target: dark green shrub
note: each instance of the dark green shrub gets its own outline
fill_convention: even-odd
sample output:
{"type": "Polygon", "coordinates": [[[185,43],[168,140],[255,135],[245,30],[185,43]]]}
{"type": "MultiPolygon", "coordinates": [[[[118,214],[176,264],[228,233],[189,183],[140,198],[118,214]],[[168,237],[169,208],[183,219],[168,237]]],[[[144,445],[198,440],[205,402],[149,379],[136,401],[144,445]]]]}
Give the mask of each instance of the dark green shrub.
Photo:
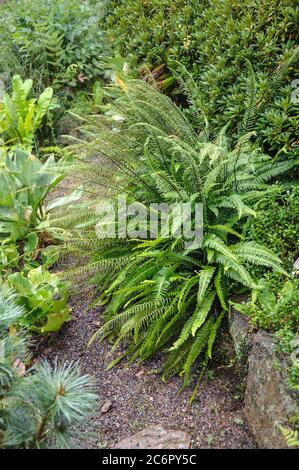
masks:
{"type": "Polygon", "coordinates": [[[1,41],[5,47],[1,47],[0,58],[0,73],[4,74],[6,79],[10,79],[10,75],[18,73],[24,78],[32,77],[36,88],[42,88],[49,85],[58,88],[67,86],[75,87],[95,77],[103,71],[102,58],[106,45],[101,25],[101,20],[103,12],[103,1],[89,1],[79,2],[75,0],[14,0],[1,5],[0,33],[1,41]]]}
{"type": "Polygon", "coordinates": [[[296,186],[286,191],[277,188],[277,191],[260,201],[257,206],[257,214],[256,218],[251,218],[245,228],[245,233],[249,238],[265,245],[276,253],[283,261],[287,269],[291,271],[294,262],[298,256],[299,228],[299,188],[296,186]]]}
{"type": "MultiPolygon", "coordinates": [[[[171,2],[167,0],[111,0],[106,24],[108,30],[124,55],[131,53],[136,55],[140,63],[154,64],[167,63],[180,73],[180,66],[173,59],[181,62],[192,75],[198,87],[197,107],[201,109],[208,120],[212,129],[217,131],[229,121],[231,134],[235,135],[244,111],[246,80],[248,73],[248,67],[246,59],[250,61],[257,77],[258,91],[263,94],[267,78],[281,62],[289,56],[293,47],[299,43],[298,24],[299,8],[293,0],[245,0],[241,2],[237,0],[175,0],[171,2]]],[[[298,60],[291,70],[289,77],[269,100],[260,112],[255,124],[258,131],[258,143],[263,145],[266,152],[272,155],[281,150],[292,153],[298,141],[298,105],[291,102],[291,80],[299,77],[298,60]]]]}

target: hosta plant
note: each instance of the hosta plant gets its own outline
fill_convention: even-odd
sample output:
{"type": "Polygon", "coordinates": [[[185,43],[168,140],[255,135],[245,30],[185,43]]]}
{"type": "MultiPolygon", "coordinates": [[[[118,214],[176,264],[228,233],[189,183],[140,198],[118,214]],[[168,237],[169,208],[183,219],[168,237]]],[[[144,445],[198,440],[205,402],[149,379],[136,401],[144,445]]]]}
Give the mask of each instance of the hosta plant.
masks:
{"type": "Polygon", "coordinates": [[[37,333],[45,333],[58,330],[69,317],[67,286],[63,283],[53,274],[46,269],[54,263],[55,257],[41,255],[41,248],[50,243],[58,243],[65,235],[65,230],[59,227],[50,217],[60,209],[71,204],[81,196],[81,190],[74,191],[70,196],[47,200],[49,193],[63,178],[63,160],[56,164],[53,156],[44,163],[30,153],[18,149],[13,153],[6,156],[5,163],[0,169],[0,278],[4,279],[19,293],[19,303],[25,307],[26,311],[19,323],[37,333]]]}
{"type": "Polygon", "coordinates": [[[7,276],[7,282],[18,295],[18,303],[25,307],[25,313],[19,321],[19,325],[27,327],[30,330],[42,334],[59,330],[64,322],[70,319],[70,310],[67,305],[68,299],[68,294],[67,285],[60,280],[58,276],[48,271],[41,266],[22,272],[16,272],[12,273],[7,276]]]}
{"type": "Polygon", "coordinates": [[[154,240],[140,235],[132,239],[125,236],[97,239],[96,230],[74,231],[73,238],[61,251],[70,250],[84,255],[84,266],[69,271],[68,276],[84,276],[92,274],[104,291],[98,302],[107,304],[104,324],[95,337],[103,338],[109,335],[114,341],[114,349],[120,346],[125,347],[124,354],[132,359],[145,360],[160,350],[165,353],[164,374],[166,378],[178,372],[184,375],[184,386],[189,382],[192,367],[200,356],[204,367],[211,355],[218,328],[228,309],[228,297],[234,286],[243,286],[247,289],[256,288],[257,282],[250,272],[250,265],[259,265],[282,272],[281,262],[271,251],[255,242],[243,239],[239,229],[242,221],[255,215],[251,205],[265,194],[274,190],[266,183],[292,167],[292,162],[279,162],[274,166],[268,156],[263,154],[250,143],[251,134],[242,136],[235,147],[231,148],[223,130],[215,141],[209,142],[192,128],[177,107],[166,97],[142,82],[131,81],[124,88],[126,97],[117,101],[117,110],[121,117],[118,121],[96,115],[82,127],[86,137],[82,143],[76,142],[73,149],[86,159],[76,166],[76,174],[87,178],[100,192],[113,197],[121,193],[126,194],[130,202],[136,202],[149,214],[149,203],[202,203],[204,238],[198,246],[186,245],[183,237],[165,237],[161,232],[154,240]],[[86,257],[90,253],[91,263],[86,266],[86,257]]]}
{"type": "Polygon", "coordinates": [[[44,164],[35,155],[17,148],[14,153],[6,156],[5,163],[0,166],[0,236],[8,242],[24,241],[24,253],[35,250],[55,239],[63,236],[63,230],[50,224],[50,212],[57,208],[71,204],[81,196],[81,191],[76,191],[66,198],[58,198],[49,202],[45,201],[51,190],[57,186],[64,176],[64,165],[63,160],[56,164],[54,157],[50,156],[44,164]]]}

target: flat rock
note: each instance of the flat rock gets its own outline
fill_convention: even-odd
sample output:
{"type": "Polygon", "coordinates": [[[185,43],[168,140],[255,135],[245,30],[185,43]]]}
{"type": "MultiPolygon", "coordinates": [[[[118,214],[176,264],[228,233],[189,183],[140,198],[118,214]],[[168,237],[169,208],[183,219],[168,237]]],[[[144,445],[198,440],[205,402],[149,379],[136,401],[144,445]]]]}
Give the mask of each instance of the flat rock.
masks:
{"type": "Polygon", "coordinates": [[[118,442],[114,447],[116,449],[189,449],[191,437],[187,432],[174,430],[168,430],[159,425],[155,426],[151,425],[136,433],[118,442]]]}
{"type": "Polygon", "coordinates": [[[101,407],[101,413],[105,414],[110,410],[112,406],[112,402],[108,400],[106,400],[101,407]]]}

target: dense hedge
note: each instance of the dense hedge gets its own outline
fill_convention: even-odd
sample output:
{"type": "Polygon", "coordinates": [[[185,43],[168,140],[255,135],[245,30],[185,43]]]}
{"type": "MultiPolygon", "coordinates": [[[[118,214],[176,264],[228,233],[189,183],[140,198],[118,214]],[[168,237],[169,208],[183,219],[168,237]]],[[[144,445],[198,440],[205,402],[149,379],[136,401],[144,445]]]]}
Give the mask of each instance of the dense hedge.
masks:
{"type": "Polygon", "coordinates": [[[299,222],[299,187],[295,186],[287,191],[277,191],[277,194],[271,194],[266,198],[260,201],[257,206],[257,217],[250,219],[245,228],[244,232],[247,237],[254,240],[259,243],[262,243],[278,255],[283,260],[286,270],[292,271],[294,263],[298,256],[299,222]]]}
{"type": "MultiPolygon", "coordinates": [[[[231,120],[230,131],[235,133],[244,109],[244,97],[248,72],[248,66],[245,59],[250,61],[256,74],[260,91],[265,85],[265,79],[278,66],[281,61],[289,56],[292,49],[299,41],[299,8],[293,0],[173,0],[111,0],[108,4],[107,24],[123,55],[133,54],[138,57],[139,62],[151,65],[170,64],[172,59],[180,60],[192,74],[201,91],[198,101],[203,107],[212,128],[217,130],[231,120]]],[[[261,112],[256,123],[260,141],[264,144],[265,150],[273,155],[281,149],[294,153],[294,148],[298,140],[298,122],[299,106],[291,102],[291,80],[299,75],[299,66],[298,61],[290,71],[289,75],[284,84],[261,112]]]]}

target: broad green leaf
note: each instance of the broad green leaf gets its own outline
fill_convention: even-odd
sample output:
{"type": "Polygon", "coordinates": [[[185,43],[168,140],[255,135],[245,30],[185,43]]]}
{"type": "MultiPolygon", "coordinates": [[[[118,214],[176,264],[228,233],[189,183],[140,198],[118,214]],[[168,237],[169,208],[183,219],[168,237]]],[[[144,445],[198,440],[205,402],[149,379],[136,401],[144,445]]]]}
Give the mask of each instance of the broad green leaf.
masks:
{"type": "MultiPolygon", "coordinates": [[[[0,206],[4,206],[13,207],[14,200],[16,196],[16,194],[17,188],[15,179],[10,174],[9,175],[5,169],[0,169],[0,206]]],[[[0,216],[0,221],[1,219],[1,214],[0,216]]]]}
{"type": "Polygon", "coordinates": [[[82,197],[83,191],[79,189],[74,191],[69,195],[55,199],[48,204],[46,208],[47,212],[55,208],[63,206],[67,206],[77,201],[82,197]]]}
{"type": "Polygon", "coordinates": [[[37,247],[38,243],[38,237],[36,232],[35,232],[28,234],[25,240],[24,247],[24,252],[26,253],[30,253],[34,251],[37,247]]]}

